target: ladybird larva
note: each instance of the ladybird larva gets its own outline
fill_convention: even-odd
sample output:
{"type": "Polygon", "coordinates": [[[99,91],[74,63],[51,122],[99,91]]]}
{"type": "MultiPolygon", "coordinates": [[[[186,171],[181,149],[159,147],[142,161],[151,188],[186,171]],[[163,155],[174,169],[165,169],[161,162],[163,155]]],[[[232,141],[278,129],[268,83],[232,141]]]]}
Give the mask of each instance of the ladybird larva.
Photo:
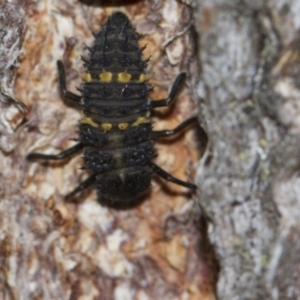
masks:
{"type": "Polygon", "coordinates": [[[86,72],[81,76],[84,82],[80,89],[80,96],[66,90],[66,86],[64,66],[61,61],[57,62],[61,92],[63,97],[75,103],[83,112],[83,117],[79,126],[79,132],[76,145],[56,155],[50,155],[38,153],[30,153],[27,159],[61,160],[83,150],[84,168],[92,174],[65,197],[69,198],[94,184],[99,198],[103,197],[113,203],[130,203],[145,193],[149,188],[153,173],[166,180],[191,189],[197,189],[194,184],[177,179],[152,162],[157,155],[154,146],[157,139],[174,135],[198,120],[196,117],[191,117],[172,130],[152,131],[150,110],[158,107],[169,106],[173,101],[186,76],[184,72],[179,74],[172,86],[168,98],[154,101],[147,97],[151,89],[146,83],[147,79],[146,68],[148,62],[142,59],[142,49],[138,43],[140,36],[135,30],[126,15],[120,12],[116,12],[111,15],[98,33],[94,34],[95,41],[92,47],[87,47],[89,54],[89,58],[84,60],[86,72]]]}

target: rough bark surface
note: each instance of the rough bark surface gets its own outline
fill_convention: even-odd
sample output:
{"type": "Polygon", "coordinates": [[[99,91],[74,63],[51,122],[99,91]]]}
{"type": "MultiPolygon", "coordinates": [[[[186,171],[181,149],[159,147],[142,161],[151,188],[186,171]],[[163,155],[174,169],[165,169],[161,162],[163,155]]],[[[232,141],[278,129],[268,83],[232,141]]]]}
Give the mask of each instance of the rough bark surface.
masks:
{"type": "Polygon", "coordinates": [[[196,27],[199,34],[199,57],[202,67],[202,77],[198,85],[198,96],[206,100],[203,106],[206,123],[206,127],[210,143],[198,173],[199,195],[200,204],[209,218],[209,237],[215,248],[220,267],[219,279],[217,285],[218,298],[223,300],[270,299],[300,299],[300,262],[299,258],[300,242],[300,181],[299,177],[300,157],[300,127],[299,123],[300,109],[300,51],[299,35],[300,5],[298,0],[241,1],[203,0],[198,3],[196,15],[196,27]]]}
{"type": "MultiPolygon", "coordinates": [[[[211,258],[204,237],[200,235],[199,211],[195,207],[195,196],[185,189],[159,180],[153,181],[151,194],[136,209],[117,211],[100,205],[96,200],[96,193],[91,189],[82,195],[77,203],[68,203],[62,198],[85,178],[86,173],[78,168],[83,165],[79,155],[66,161],[41,163],[26,161],[26,155],[33,151],[48,153],[57,153],[71,146],[75,142],[70,139],[75,137],[80,114],[75,108],[63,101],[59,93],[56,60],[62,59],[66,67],[68,89],[77,93],[75,86],[80,86],[80,77],[77,72],[83,71],[80,55],[84,53],[84,44],[92,44],[92,31],[96,31],[113,11],[120,10],[129,15],[138,32],[145,35],[140,45],[146,44],[145,60],[150,54],[149,73],[155,72],[151,83],[157,87],[152,94],[153,99],[164,98],[177,74],[183,71],[187,72],[188,78],[175,104],[171,109],[162,109],[154,115],[154,129],[159,130],[172,128],[196,112],[192,91],[199,72],[195,50],[195,42],[191,24],[193,20],[191,7],[183,1],[168,0],[160,1],[103,1],[43,0],[39,1],[26,1],[15,6],[10,15],[4,14],[5,23],[13,28],[18,48],[12,57],[16,57],[21,53],[15,88],[16,97],[26,105],[28,111],[22,124],[24,114],[13,118],[17,125],[10,129],[9,153],[1,152],[0,162],[1,176],[0,227],[0,298],[4,300],[11,299],[164,299],[213,299],[213,277],[209,268],[211,258]],[[13,20],[16,16],[21,20],[17,25],[13,20]],[[24,40],[23,36],[25,20],[27,25],[24,40]],[[22,52],[18,42],[23,39],[22,52]]],[[[197,151],[196,130],[181,135],[169,142],[165,141],[157,146],[159,154],[157,164],[178,178],[191,181],[195,172],[195,163],[202,154],[197,151]]],[[[0,20],[5,6],[12,7],[10,1],[1,1],[0,20]]],[[[8,102],[15,108],[17,101],[8,102]]],[[[5,39],[1,39],[1,48],[5,43],[5,39]]],[[[13,77],[9,81],[13,86],[13,77]]]]}
{"type": "MultiPolygon", "coordinates": [[[[299,34],[300,5],[298,0],[265,1],[185,0],[130,1],[124,7],[125,1],[83,1],[79,2],[45,0],[21,2],[0,1],[0,166],[1,170],[0,233],[0,287],[2,299],[213,299],[214,283],[217,275],[217,297],[222,300],[271,299],[300,299],[300,182],[299,178],[300,158],[300,104],[300,43],[299,34]],[[147,43],[145,57],[152,55],[149,67],[155,74],[151,82],[158,87],[152,95],[153,100],[165,97],[174,78],[181,70],[188,73],[187,83],[174,106],[155,115],[155,129],[173,128],[194,112],[193,90],[197,91],[201,125],[205,126],[210,142],[198,170],[199,203],[208,221],[208,236],[215,249],[215,254],[200,231],[207,226],[199,221],[200,213],[185,189],[154,180],[151,195],[134,210],[116,211],[102,206],[95,201],[96,195],[92,190],[86,192],[77,203],[66,203],[62,198],[86,176],[79,168],[82,164],[79,156],[66,162],[41,164],[27,162],[25,156],[32,151],[56,153],[73,145],[69,139],[76,136],[76,125],[80,117],[78,111],[62,101],[58,89],[56,59],[63,59],[66,66],[68,87],[75,92],[80,83],[77,71],[82,72],[80,56],[84,51],[83,43],[89,44],[93,41],[92,30],[97,31],[110,13],[119,9],[129,15],[138,32],[145,34],[142,44],[147,43]],[[192,10],[199,39],[198,45],[201,77],[195,55],[192,10]],[[12,88],[18,64],[17,57],[21,61],[14,92],[12,88]],[[219,273],[214,262],[214,254],[219,261],[219,273]]],[[[157,146],[159,151],[158,164],[179,178],[193,178],[193,162],[198,160],[204,145],[195,143],[196,133],[187,133],[171,143],[165,142],[157,146]]]]}
{"type": "Polygon", "coordinates": [[[14,97],[13,85],[18,64],[18,58],[21,52],[21,47],[25,29],[25,13],[22,7],[17,2],[13,4],[12,3],[0,2],[0,134],[0,146],[1,150],[7,153],[11,152],[16,145],[17,142],[14,137],[13,132],[22,121],[27,108],[19,101],[14,97]]]}

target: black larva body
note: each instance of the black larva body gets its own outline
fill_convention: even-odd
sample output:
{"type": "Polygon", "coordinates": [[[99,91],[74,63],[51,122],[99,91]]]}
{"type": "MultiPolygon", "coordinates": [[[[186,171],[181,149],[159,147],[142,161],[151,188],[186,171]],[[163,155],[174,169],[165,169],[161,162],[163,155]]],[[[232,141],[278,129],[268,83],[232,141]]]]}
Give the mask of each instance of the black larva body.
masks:
{"type": "Polygon", "coordinates": [[[83,59],[87,70],[82,76],[84,83],[80,89],[81,96],[68,92],[66,88],[64,69],[62,63],[58,61],[61,89],[64,97],[74,102],[82,108],[84,115],[79,126],[78,144],[58,155],[48,155],[33,153],[29,155],[29,159],[63,159],[83,149],[84,167],[93,174],[65,197],[69,197],[95,183],[99,198],[103,197],[113,203],[129,203],[147,191],[150,186],[153,172],[167,180],[194,189],[194,185],[175,178],[161,169],[153,163],[156,153],[154,147],[155,139],[172,135],[181,130],[196,120],[196,118],[190,118],[173,130],[159,131],[152,131],[150,115],[150,108],[164,106],[171,104],[186,74],[180,74],[176,80],[167,99],[152,101],[147,97],[150,90],[146,83],[147,76],[144,72],[148,63],[142,59],[142,49],[138,44],[139,36],[133,28],[125,14],[118,12],[111,15],[98,33],[94,34],[95,38],[94,44],[91,48],[87,47],[90,54],[88,59],[83,59]]]}
{"type": "Polygon", "coordinates": [[[84,152],[84,159],[86,168],[98,174],[96,178],[96,188],[100,195],[115,201],[127,201],[143,193],[150,185],[152,170],[148,162],[155,158],[154,143],[150,138],[151,128],[150,119],[145,117],[149,109],[149,103],[147,96],[149,90],[144,80],[140,82],[140,74],[143,74],[146,64],[142,59],[142,54],[138,44],[138,35],[132,27],[125,14],[115,13],[95,36],[95,44],[89,49],[90,57],[86,62],[87,74],[91,74],[92,82],[85,82],[82,88],[82,98],[81,103],[83,107],[85,116],[92,119],[92,124],[107,124],[102,130],[89,124],[82,123],[79,127],[79,140],[85,145],[84,152]],[[99,80],[99,74],[109,73],[106,83],[99,80]],[[142,123],[132,126],[139,117],[142,123]]]}

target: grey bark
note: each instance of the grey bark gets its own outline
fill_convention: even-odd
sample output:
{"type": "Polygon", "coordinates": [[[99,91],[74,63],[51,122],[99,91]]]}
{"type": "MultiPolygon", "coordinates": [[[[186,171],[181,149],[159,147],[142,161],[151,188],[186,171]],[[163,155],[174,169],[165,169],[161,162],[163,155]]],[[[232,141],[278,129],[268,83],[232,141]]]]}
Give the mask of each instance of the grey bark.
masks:
{"type": "Polygon", "coordinates": [[[8,152],[12,151],[16,144],[13,134],[14,131],[22,121],[26,110],[25,106],[14,97],[13,86],[15,80],[16,72],[18,65],[18,58],[21,52],[21,45],[25,29],[25,14],[23,8],[17,3],[1,2],[0,0],[0,112],[0,147],[3,151],[8,152]]]}
{"type": "Polygon", "coordinates": [[[219,279],[217,285],[218,298],[223,300],[266,299],[300,299],[300,261],[299,257],[300,243],[300,194],[299,177],[300,157],[299,148],[300,136],[299,115],[300,111],[299,58],[299,28],[300,10],[299,1],[240,1],[205,0],[199,1],[195,21],[199,37],[199,57],[202,67],[202,77],[198,84],[198,96],[205,100],[202,109],[205,118],[203,122],[209,137],[209,146],[198,172],[199,196],[200,204],[209,218],[209,237],[215,248],[220,267],[219,279]]]}

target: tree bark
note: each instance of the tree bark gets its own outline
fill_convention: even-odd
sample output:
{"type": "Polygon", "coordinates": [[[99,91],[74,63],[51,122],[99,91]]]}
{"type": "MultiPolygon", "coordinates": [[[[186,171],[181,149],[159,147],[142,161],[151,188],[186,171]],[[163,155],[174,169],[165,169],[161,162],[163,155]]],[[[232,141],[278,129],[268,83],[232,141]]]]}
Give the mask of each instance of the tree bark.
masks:
{"type": "MultiPolygon", "coordinates": [[[[199,220],[200,211],[195,206],[195,194],[182,187],[153,178],[150,194],[134,209],[116,210],[98,203],[95,191],[91,188],[77,198],[77,202],[66,202],[63,197],[85,179],[88,174],[79,168],[84,165],[79,155],[71,159],[59,162],[30,162],[25,158],[30,152],[58,153],[72,146],[77,135],[80,112],[60,97],[56,61],[63,60],[66,69],[68,89],[77,94],[76,86],[82,85],[78,74],[84,70],[80,55],[87,56],[85,45],[91,46],[94,39],[91,31],[97,32],[113,11],[120,10],[127,14],[138,33],[143,34],[140,46],[148,45],[144,52],[144,59],[151,57],[147,74],[153,75],[149,84],[156,87],[151,96],[153,100],[167,97],[170,88],[177,75],[182,72],[187,72],[187,79],[173,106],[165,109],[157,109],[153,116],[155,130],[172,129],[189,117],[196,115],[196,106],[192,96],[193,83],[198,77],[198,67],[194,41],[192,11],[189,5],[175,0],[153,1],[102,1],[45,0],[41,1],[26,1],[16,6],[14,13],[24,12],[17,32],[13,36],[19,41],[23,39],[22,49],[18,43],[21,64],[19,68],[10,70],[17,74],[14,91],[16,95],[27,106],[27,114],[13,114],[14,127],[10,125],[10,133],[0,135],[0,143],[3,136],[10,137],[10,147],[0,153],[1,186],[0,203],[0,299],[104,299],[175,299],[214,300],[213,289],[214,278],[209,268],[210,262],[209,247],[199,233],[199,227],[203,226],[199,220]],[[23,40],[24,20],[27,25],[23,40]]],[[[197,149],[196,133],[187,129],[184,133],[156,145],[159,155],[156,161],[158,165],[180,179],[193,182],[196,162],[201,155],[197,149]]],[[[16,26],[9,15],[4,15],[9,26],[16,26]]],[[[12,99],[9,106],[22,105],[12,99]]],[[[9,83],[13,86],[14,80],[10,78],[9,83]]],[[[202,150],[205,143],[198,143],[202,150]]],[[[11,1],[2,2],[9,6],[11,1]]]]}
{"type": "Polygon", "coordinates": [[[203,110],[205,118],[204,122],[209,139],[209,146],[198,172],[199,202],[209,219],[209,237],[215,248],[220,267],[219,279],[217,285],[218,298],[223,300],[266,299],[300,299],[300,232],[299,228],[300,202],[299,175],[300,159],[299,150],[300,134],[299,118],[300,112],[299,57],[299,28],[300,10],[299,1],[242,1],[202,0],[199,4],[195,19],[199,38],[199,57],[202,67],[202,77],[198,84],[198,94],[204,101],[203,110]]]}

